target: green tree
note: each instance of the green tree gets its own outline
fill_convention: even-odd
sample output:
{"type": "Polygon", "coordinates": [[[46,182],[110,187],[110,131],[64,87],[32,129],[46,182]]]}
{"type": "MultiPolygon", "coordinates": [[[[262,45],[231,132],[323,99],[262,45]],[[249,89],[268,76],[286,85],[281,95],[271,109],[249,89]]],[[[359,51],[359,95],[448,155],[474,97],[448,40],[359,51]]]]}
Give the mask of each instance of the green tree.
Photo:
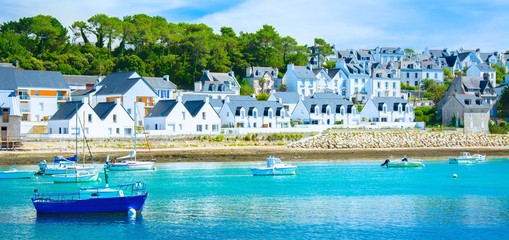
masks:
{"type": "Polygon", "coordinates": [[[507,73],[505,67],[497,64],[492,64],[492,67],[495,69],[496,73],[496,83],[499,83],[497,84],[504,82],[504,78],[507,73]]]}
{"type": "Polygon", "coordinates": [[[250,86],[248,81],[247,79],[243,79],[240,84],[241,88],[240,91],[240,95],[247,96],[248,96],[254,93],[254,89],[250,86]]]}

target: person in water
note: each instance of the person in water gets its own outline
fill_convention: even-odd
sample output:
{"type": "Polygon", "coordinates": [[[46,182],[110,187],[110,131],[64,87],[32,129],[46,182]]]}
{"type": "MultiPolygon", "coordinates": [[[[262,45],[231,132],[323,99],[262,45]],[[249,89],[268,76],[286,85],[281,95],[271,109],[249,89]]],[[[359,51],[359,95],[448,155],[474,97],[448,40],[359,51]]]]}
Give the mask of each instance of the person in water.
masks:
{"type": "Polygon", "coordinates": [[[406,154],[402,159],[403,162],[407,162],[408,160],[406,156],[406,154]]]}

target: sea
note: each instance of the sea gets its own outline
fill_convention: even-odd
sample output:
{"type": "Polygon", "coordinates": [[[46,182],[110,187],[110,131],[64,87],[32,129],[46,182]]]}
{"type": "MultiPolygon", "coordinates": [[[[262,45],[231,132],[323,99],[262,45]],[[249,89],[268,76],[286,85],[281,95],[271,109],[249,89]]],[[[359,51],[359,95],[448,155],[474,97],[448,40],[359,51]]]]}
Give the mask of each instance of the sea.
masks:
{"type": "MultiPolygon", "coordinates": [[[[0,180],[0,239],[220,239],[509,239],[509,160],[504,158],[471,165],[453,165],[444,160],[424,160],[425,168],[390,168],[380,167],[381,161],[329,161],[317,159],[313,161],[286,161],[298,166],[297,175],[287,176],[252,176],[250,168],[258,166],[263,166],[265,162],[200,162],[156,163],[156,170],[129,172],[112,172],[108,173],[110,185],[141,181],[147,184],[149,195],[142,213],[132,216],[125,214],[86,216],[37,216],[30,199],[37,188],[39,192],[74,192],[80,187],[102,186],[105,182],[85,183],[54,184],[49,176],[38,176],[32,179],[0,180]]],[[[18,166],[18,169],[37,169],[33,166],[18,166]]]]}

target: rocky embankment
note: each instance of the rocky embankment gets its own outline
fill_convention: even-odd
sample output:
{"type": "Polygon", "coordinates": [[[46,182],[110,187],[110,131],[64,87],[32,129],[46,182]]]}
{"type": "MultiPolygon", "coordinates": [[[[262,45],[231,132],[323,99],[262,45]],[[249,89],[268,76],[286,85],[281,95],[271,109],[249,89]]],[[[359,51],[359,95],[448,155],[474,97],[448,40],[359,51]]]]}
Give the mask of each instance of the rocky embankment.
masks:
{"type": "Polygon", "coordinates": [[[344,149],[367,148],[417,148],[456,147],[460,148],[477,147],[504,147],[509,146],[509,135],[481,134],[466,134],[455,132],[438,132],[416,131],[366,131],[352,132],[349,131],[345,132],[336,132],[313,136],[287,145],[291,148],[326,149],[344,149]]]}

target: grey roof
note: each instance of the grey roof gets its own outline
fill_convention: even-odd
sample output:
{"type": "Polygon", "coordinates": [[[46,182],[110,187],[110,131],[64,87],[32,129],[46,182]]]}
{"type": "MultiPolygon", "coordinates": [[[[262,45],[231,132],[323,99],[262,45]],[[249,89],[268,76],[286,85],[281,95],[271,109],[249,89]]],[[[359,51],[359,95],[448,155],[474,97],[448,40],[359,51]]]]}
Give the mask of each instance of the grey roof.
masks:
{"type": "Polygon", "coordinates": [[[152,77],[144,77],[144,78],[146,81],[152,88],[157,89],[177,89],[177,85],[170,81],[162,78],[152,77]]]}
{"type": "Polygon", "coordinates": [[[321,113],[325,113],[326,106],[330,106],[332,114],[333,113],[339,113],[340,111],[341,106],[345,106],[343,107],[348,110],[350,109],[350,112],[347,111],[347,113],[351,113],[352,105],[353,107],[353,102],[350,101],[345,99],[325,98],[320,99],[314,98],[307,98],[309,99],[304,99],[302,102],[307,110],[311,113],[315,113],[315,107],[318,106],[321,112],[321,113]]]}
{"type": "Polygon", "coordinates": [[[97,104],[93,109],[100,118],[102,120],[104,120],[110,113],[113,110],[116,105],[116,103],[114,102],[101,102],[97,104]]]}
{"type": "Polygon", "coordinates": [[[1,112],[3,108],[9,108],[9,115],[17,116],[21,116],[20,108],[19,106],[19,102],[16,95],[14,91],[9,90],[5,91],[0,90],[0,115],[4,113],[1,113],[1,112]]]}
{"type": "Polygon", "coordinates": [[[276,69],[269,67],[252,67],[252,70],[251,75],[245,77],[250,78],[260,76],[265,76],[263,75],[267,74],[273,78],[277,78],[277,69],[276,69]],[[257,73],[259,74],[256,74],[257,73]]]}
{"type": "Polygon", "coordinates": [[[456,63],[458,59],[458,56],[448,56],[444,58],[446,63],[448,67],[454,67],[454,66],[456,63]]]}
{"type": "Polygon", "coordinates": [[[64,78],[66,82],[70,85],[82,84],[83,85],[90,84],[94,84],[97,82],[99,77],[98,76],[80,75],[63,75],[64,78]]]}
{"type": "Polygon", "coordinates": [[[283,105],[277,102],[271,101],[260,101],[254,100],[248,101],[243,100],[239,101],[230,101],[227,105],[237,117],[238,116],[240,115],[240,108],[244,108],[247,114],[249,110],[252,113],[255,108],[259,114],[263,113],[265,115],[263,116],[268,116],[268,109],[272,109],[275,114],[276,112],[276,117],[281,115],[277,115],[278,111],[280,113],[285,110],[283,110],[283,105]]]}
{"type": "Polygon", "coordinates": [[[453,97],[465,108],[472,109],[483,109],[487,111],[491,108],[489,104],[484,101],[481,97],[476,97],[475,95],[461,94],[457,94],[453,97]]]}
{"type": "Polygon", "coordinates": [[[329,69],[327,72],[328,76],[331,78],[332,78],[336,75],[341,71],[342,71],[341,69],[337,68],[335,69],[329,69]]]}
{"type": "Polygon", "coordinates": [[[480,71],[487,72],[495,72],[495,69],[491,66],[485,63],[479,63],[475,65],[477,66],[477,67],[480,71]]]}
{"type": "Polygon", "coordinates": [[[69,120],[74,116],[76,115],[76,111],[78,108],[78,110],[82,107],[84,103],[80,101],[69,101],[71,102],[66,102],[60,106],[58,110],[56,112],[49,120],[69,120]]]}
{"type": "Polygon", "coordinates": [[[91,94],[89,93],[95,92],[95,89],[89,89],[87,90],[76,90],[72,91],[70,95],[71,95],[71,97],[85,96],[91,94]]]}
{"type": "Polygon", "coordinates": [[[378,110],[381,110],[381,106],[385,103],[387,105],[388,109],[390,109],[394,110],[395,106],[397,111],[397,105],[402,104],[404,108],[403,110],[405,110],[405,106],[407,105],[407,100],[401,98],[395,97],[376,97],[372,99],[373,103],[378,107],[378,110]]]}
{"type": "Polygon", "coordinates": [[[251,96],[235,95],[228,95],[230,96],[226,96],[228,97],[230,101],[254,101],[252,100],[256,101],[256,98],[254,98],[251,96]]]}
{"type": "Polygon", "coordinates": [[[312,70],[305,66],[294,66],[293,68],[293,72],[296,74],[297,78],[302,79],[316,79],[316,75],[312,70]]]}
{"type": "Polygon", "coordinates": [[[276,98],[276,101],[279,101],[280,97],[282,99],[283,103],[292,103],[297,104],[300,99],[300,97],[298,93],[296,92],[275,92],[271,94],[276,98]]]}
{"type": "Polygon", "coordinates": [[[169,114],[177,104],[178,103],[177,100],[161,100],[157,102],[153,108],[148,114],[146,117],[165,117],[169,115],[169,114]]]}
{"type": "Polygon", "coordinates": [[[316,99],[343,99],[343,97],[335,93],[316,93],[312,95],[311,98],[316,99]]]}
{"type": "Polygon", "coordinates": [[[197,100],[193,101],[188,101],[184,103],[184,105],[193,117],[195,117],[203,107],[205,105],[205,101],[197,100]]]}
{"type": "Polygon", "coordinates": [[[217,92],[234,94],[235,92],[231,89],[229,85],[224,83],[225,82],[216,82],[206,81],[208,82],[204,82],[203,85],[202,92],[217,92]]]}
{"type": "Polygon", "coordinates": [[[63,89],[68,90],[69,86],[64,79],[60,72],[52,71],[21,70],[10,68],[0,68],[0,89],[9,90],[13,90],[21,88],[28,88],[51,89],[63,89]]]}
{"type": "Polygon", "coordinates": [[[155,90],[138,74],[134,71],[127,72],[118,72],[109,74],[106,78],[97,84],[97,86],[104,86],[96,92],[96,95],[123,95],[133,87],[138,81],[142,81],[146,83],[152,91],[156,94],[155,90]]]}
{"type": "Polygon", "coordinates": [[[466,91],[470,92],[475,91],[480,91],[480,81],[483,80],[479,77],[466,76],[462,76],[461,79],[462,83],[464,86],[466,91]]]}

